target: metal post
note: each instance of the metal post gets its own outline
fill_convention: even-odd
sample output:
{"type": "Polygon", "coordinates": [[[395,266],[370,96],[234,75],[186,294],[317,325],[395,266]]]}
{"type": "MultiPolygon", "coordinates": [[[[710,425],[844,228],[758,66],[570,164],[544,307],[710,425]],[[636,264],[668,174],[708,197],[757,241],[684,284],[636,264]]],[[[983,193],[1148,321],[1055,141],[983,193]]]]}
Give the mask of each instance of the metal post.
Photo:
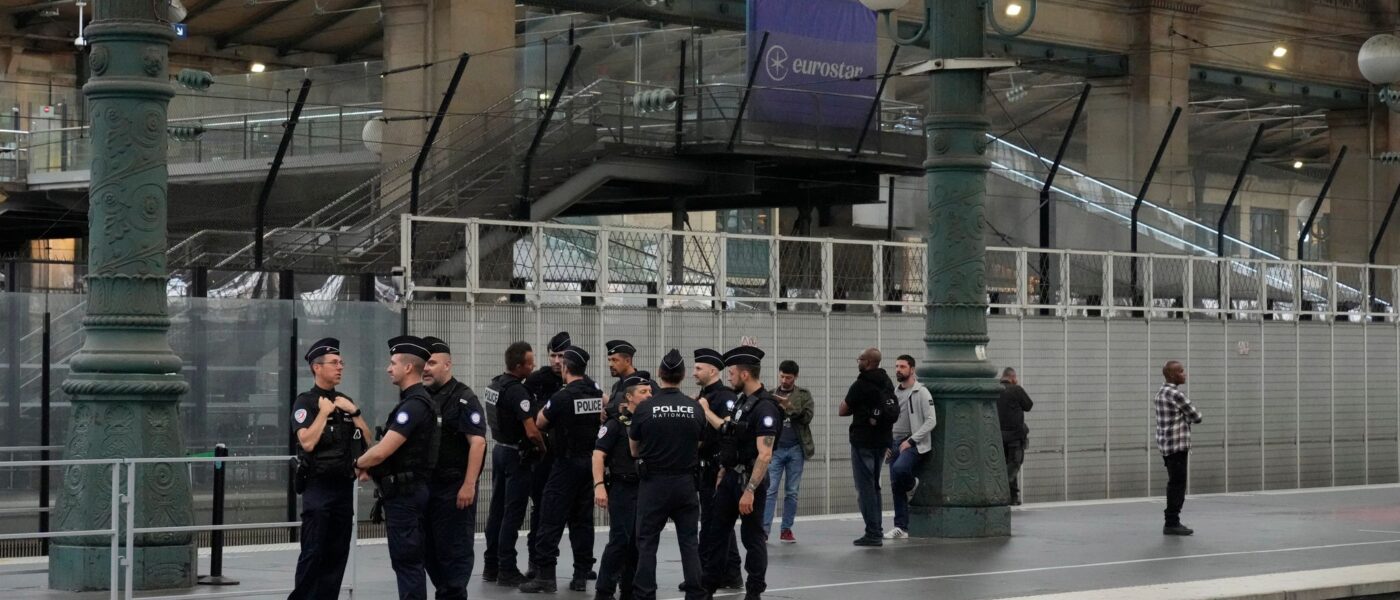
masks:
{"type": "MultiPolygon", "coordinates": [[[[50,452],[47,448],[51,443],[51,364],[52,360],[51,337],[51,313],[45,311],[43,318],[41,369],[41,378],[40,445],[45,448],[40,454],[40,459],[44,461],[50,460],[50,452]]],[[[48,511],[50,504],[50,466],[40,466],[39,504],[41,511],[39,515],[40,533],[50,532],[50,515],[48,511]]],[[[49,538],[42,540],[42,554],[47,556],[49,547],[49,538]]],[[[18,405],[19,399],[15,398],[14,402],[18,405]]]]}
{"type": "Polygon", "coordinates": [[[303,79],[297,99],[287,122],[276,154],[259,193],[254,217],[255,223],[254,252],[256,270],[263,270],[265,215],[267,203],[284,159],[289,149],[311,85],[310,79],[303,79]]]}
{"type": "Polygon", "coordinates": [[[753,56],[749,74],[744,92],[735,119],[726,150],[732,151],[737,141],[753,86],[755,81],[767,47],[770,32],[765,31],[760,43],[757,54],[753,56]]]}
{"type": "Polygon", "coordinates": [[[885,70],[882,75],[875,95],[873,99],[862,128],[857,142],[849,157],[858,157],[862,150],[872,122],[879,111],[882,97],[896,61],[901,46],[894,45],[885,70]]]}
{"type": "Polygon", "coordinates": [[[516,217],[521,220],[530,220],[530,200],[531,174],[534,157],[552,120],[556,110],[581,53],[581,46],[574,46],[564,71],[559,80],[539,125],[523,159],[521,187],[517,200],[516,217]]]}
{"type": "MultiPolygon", "coordinates": [[[[222,530],[216,529],[210,532],[210,575],[199,577],[198,584],[218,586],[237,585],[239,581],[222,576],[224,535],[222,530]]],[[[226,462],[216,460],[213,464],[214,470],[211,516],[211,524],[216,527],[224,525],[226,473],[226,462]]],[[[215,446],[214,456],[220,458],[229,456],[226,444],[220,443],[215,446]]]]}
{"type": "MultiPolygon", "coordinates": [[[[1092,86],[1086,83],[1084,86],[1062,140],[1039,195],[1039,247],[1044,251],[1054,247],[1054,205],[1051,199],[1051,191],[1064,157],[1090,93],[1092,86]]],[[[1040,268],[1042,275],[1040,284],[1042,301],[1049,295],[1053,282],[1050,276],[1049,254],[1043,251],[1040,256],[1040,268]]]]}
{"type": "MultiPolygon", "coordinates": [[[[1400,200],[1400,186],[1397,186],[1383,218],[1374,237],[1368,253],[1368,275],[1370,283],[1370,298],[1371,306],[1375,306],[1375,273],[1371,266],[1376,264],[1379,249],[1389,224],[1395,212],[1397,204],[1400,200]]],[[[1394,276],[1395,281],[1400,282],[1400,272],[1394,276]]],[[[1393,303],[1397,298],[1392,298],[1393,303]]]]}
{"type": "MultiPolygon", "coordinates": [[[[921,480],[940,490],[960,490],[954,494],[916,494],[911,507],[911,533],[920,536],[959,537],[1009,536],[1010,530],[1009,492],[1000,442],[995,403],[1001,388],[986,354],[988,301],[984,277],[986,248],[981,231],[990,162],[984,154],[988,124],[984,106],[986,71],[973,69],[935,70],[929,76],[929,105],[925,121],[927,198],[929,208],[927,258],[928,286],[925,328],[926,361],[919,366],[918,377],[927,384],[945,421],[954,425],[934,433],[935,457],[921,468],[921,480]]],[[[964,0],[925,0],[931,57],[948,59],[984,56],[986,4],[964,0]]]]}
{"type": "Polygon", "coordinates": [[[1318,214],[1324,202],[1336,175],[1347,153],[1347,146],[1343,145],[1340,149],[1336,158],[1322,187],[1297,240],[1296,259],[1300,261],[1305,260],[1305,244],[1318,214]]]}
{"type": "Polygon", "coordinates": [[[1165,132],[1147,172],[1139,192],[1135,199],[1131,214],[1130,250],[1134,255],[1131,259],[1131,288],[1135,303],[1141,294],[1138,279],[1138,253],[1140,210],[1160,164],[1162,158],[1167,149],[1182,111],[1181,107],[1175,107],[1165,132]]]}
{"type": "MultiPolygon", "coordinates": [[[[92,125],[88,260],[88,297],[84,346],[72,359],[62,390],[71,398],[73,415],[87,415],[93,425],[74,429],[65,441],[65,457],[90,459],[182,456],[184,452],[178,403],[189,387],[180,374],[181,363],[168,342],[166,235],[168,164],[167,108],[174,91],[168,79],[168,49],[175,36],[168,22],[161,20],[166,4],[141,0],[112,0],[96,3],[94,18],[85,35],[90,42],[90,79],[84,86],[92,125]]],[[[191,533],[178,532],[128,539],[127,564],[133,567],[126,586],[148,590],[188,587],[194,584],[195,547],[191,533]]],[[[128,503],[127,530],[159,524],[188,525],[194,518],[187,470],[157,461],[138,473],[128,471],[127,490],[141,490],[140,509],[128,503]]],[[[94,484],[108,475],[101,465],[68,467],[63,478],[86,484],[60,486],[52,526],[55,532],[110,528],[110,490],[94,484]]],[[[48,580],[50,589],[72,591],[109,589],[110,575],[94,567],[111,561],[110,542],[99,537],[59,538],[50,545],[48,580]]]]}
{"type": "Polygon", "coordinates": [[[439,107],[416,159],[411,176],[410,214],[417,216],[420,202],[419,190],[421,174],[454,96],[470,58],[470,53],[462,52],[439,107]]]}
{"type": "MultiPolygon", "coordinates": [[[[1255,157],[1258,146],[1266,126],[1262,124],[1257,128],[1245,157],[1217,223],[1217,257],[1225,257],[1225,229],[1229,215],[1247,174],[1250,165],[1255,157]]],[[[1218,271],[1221,265],[1217,264],[1218,271]]]]}
{"type": "Polygon", "coordinates": [[[683,39],[680,42],[680,59],[678,72],[675,113],[675,152],[680,152],[684,142],[684,135],[683,130],[685,109],[686,87],[687,49],[687,41],[683,39]]]}
{"type": "MultiPolygon", "coordinates": [[[[282,377],[282,384],[285,406],[289,406],[298,394],[296,374],[301,367],[298,363],[297,353],[299,338],[299,323],[293,307],[290,311],[290,335],[283,363],[286,369],[282,377]]],[[[287,468],[287,479],[285,491],[285,522],[297,521],[297,500],[294,486],[295,478],[295,465],[289,464],[287,468]]],[[[289,411],[283,410],[279,412],[279,426],[287,437],[287,455],[295,455],[298,444],[296,435],[291,429],[289,418],[289,411]]],[[[279,297],[283,300],[291,300],[295,298],[294,277],[292,271],[282,271],[279,289],[279,297]]],[[[295,528],[288,528],[289,542],[299,542],[299,531],[295,528]]]]}

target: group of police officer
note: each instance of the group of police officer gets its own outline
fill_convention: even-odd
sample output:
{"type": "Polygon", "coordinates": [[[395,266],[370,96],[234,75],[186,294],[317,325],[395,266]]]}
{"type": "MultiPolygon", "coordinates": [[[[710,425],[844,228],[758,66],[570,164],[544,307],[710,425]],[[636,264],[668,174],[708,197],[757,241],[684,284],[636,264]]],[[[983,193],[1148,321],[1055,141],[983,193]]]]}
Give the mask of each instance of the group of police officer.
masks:
{"type": "Polygon", "coordinates": [[[493,494],[487,517],[483,580],[529,593],[555,592],[559,544],[567,527],[574,555],[570,590],[587,591],[587,581],[596,577],[596,599],[656,598],[656,558],[660,534],[668,521],[675,524],[684,577],[680,587],[688,599],[706,598],[723,588],[745,588],[747,599],[757,599],[766,588],[767,554],[760,499],[766,493],[768,464],[783,425],[782,409],[760,382],[762,351],[746,344],[722,354],[712,349],[695,350],[693,375],[702,392],[694,399],[679,390],[687,372],[681,352],[672,348],[652,375],[635,367],[636,346],[618,339],[605,344],[611,374],[618,379],[608,394],[585,374],[591,356],[562,331],[549,342],[550,365],[536,371],[533,350],[527,342],[512,343],[504,353],[504,372],[491,380],[480,401],[469,387],[453,378],[451,350],[440,338],[401,336],[390,339],[388,373],[400,396],[373,445],[359,407],[335,389],[344,373],[337,339],[317,340],[306,354],[316,385],[294,401],[291,424],[300,444],[296,486],[303,498],[301,549],[292,598],[338,598],[351,537],[354,480],[375,480],[377,500],[371,519],[384,521],[400,599],[426,599],[426,579],[432,579],[438,598],[467,598],[465,587],[472,571],[478,479],[484,468],[487,426],[496,444],[491,457],[493,494]],[[593,505],[609,511],[611,528],[597,573],[593,573],[593,505]],[[527,545],[528,570],[519,571],[515,546],[530,503],[534,505],[527,545]],[[734,526],[738,520],[746,558],[747,581],[741,576],[734,526]]]}

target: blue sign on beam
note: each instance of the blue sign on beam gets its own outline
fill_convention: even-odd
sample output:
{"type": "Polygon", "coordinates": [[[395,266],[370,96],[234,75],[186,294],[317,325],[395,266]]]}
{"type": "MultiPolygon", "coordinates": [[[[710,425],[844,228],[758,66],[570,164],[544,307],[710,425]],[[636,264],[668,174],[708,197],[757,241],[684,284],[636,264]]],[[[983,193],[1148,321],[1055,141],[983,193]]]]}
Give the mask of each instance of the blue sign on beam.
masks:
{"type": "Polygon", "coordinates": [[[187,25],[183,23],[172,23],[172,28],[178,38],[187,38],[187,25]]]}

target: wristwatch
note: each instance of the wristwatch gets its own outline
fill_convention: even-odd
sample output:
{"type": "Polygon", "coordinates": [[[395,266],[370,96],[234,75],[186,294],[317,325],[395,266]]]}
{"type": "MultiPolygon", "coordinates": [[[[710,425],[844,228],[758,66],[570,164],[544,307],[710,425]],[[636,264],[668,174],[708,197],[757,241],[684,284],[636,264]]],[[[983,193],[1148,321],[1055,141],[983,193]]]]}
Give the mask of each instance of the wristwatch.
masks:
{"type": "Polygon", "coordinates": [[[348,416],[352,418],[359,417],[362,415],[362,410],[357,407],[356,411],[353,413],[348,413],[348,416]]]}
{"type": "Polygon", "coordinates": [[[748,482],[745,486],[745,490],[749,492],[756,492],[756,487],[752,482],[748,482]]]}

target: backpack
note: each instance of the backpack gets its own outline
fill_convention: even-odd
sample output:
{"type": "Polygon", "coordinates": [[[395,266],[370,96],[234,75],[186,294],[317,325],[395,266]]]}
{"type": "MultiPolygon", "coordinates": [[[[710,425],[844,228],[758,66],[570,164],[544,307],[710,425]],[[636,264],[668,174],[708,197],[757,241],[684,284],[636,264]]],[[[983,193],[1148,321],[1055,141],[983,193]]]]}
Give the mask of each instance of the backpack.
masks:
{"type": "Polygon", "coordinates": [[[898,421],[901,409],[900,403],[893,388],[890,387],[881,389],[883,396],[880,401],[880,405],[874,412],[874,416],[880,426],[885,427],[891,427],[898,421]]]}

